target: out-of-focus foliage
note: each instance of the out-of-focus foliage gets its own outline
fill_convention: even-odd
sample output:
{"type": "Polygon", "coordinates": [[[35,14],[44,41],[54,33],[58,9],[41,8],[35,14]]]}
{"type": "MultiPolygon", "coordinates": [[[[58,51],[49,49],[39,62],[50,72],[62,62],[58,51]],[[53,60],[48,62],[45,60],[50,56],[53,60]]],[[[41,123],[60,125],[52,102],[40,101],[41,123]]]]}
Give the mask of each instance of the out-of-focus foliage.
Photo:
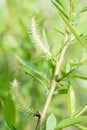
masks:
{"type": "MultiPolygon", "coordinates": [[[[39,24],[41,31],[45,28],[48,41],[49,45],[50,45],[52,54],[55,56],[59,53],[64,36],[59,33],[55,30],[60,30],[61,32],[65,32],[65,26],[66,26],[64,22],[59,15],[57,11],[50,1],[51,0],[0,0],[0,129],[3,130],[9,130],[9,129],[7,125],[3,116],[3,104],[9,92],[10,88],[10,82],[16,78],[17,78],[20,83],[20,91],[23,93],[24,97],[28,99],[34,107],[34,110],[42,110],[43,105],[45,101],[47,94],[42,84],[39,83],[34,79],[24,72],[26,72],[27,71],[23,71],[19,68],[20,64],[17,58],[17,55],[21,57],[30,63],[34,63],[37,67],[41,69],[42,72],[46,73],[46,76],[49,78],[53,70],[49,70],[49,66],[48,65],[45,61],[43,57],[41,57],[40,52],[35,49],[30,39],[29,34],[28,26],[32,16],[36,17],[37,20],[39,24]]],[[[77,71],[79,74],[79,76],[75,76],[76,78],[71,77],[71,82],[73,85],[75,93],[76,99],[76,109],[78,113],[79,109],[79,108],[83,108],[87,103],[86,104],[87,92],[87,81],[80,77],[80,75],[85,75],[86,78],[87,76],[87,62],[84,62],[82,66],[81,65],[77,71]]],[[[78,15],[77,14],[76,21],[76,30],[81,37],[81,38],[84,44],[85,42],[86,52],[87,50],[87,12],[84,12],[85,8],[81,12],[81,9],[87,5],[87,1],[85,0],[75,0],[75,10],[78,15]]],[[[71,44],[65,56],[65,59],[62,68],[64,68],[63,72],[68,72],[70,65],[74,66],[78,64],[78,60],[81,60],[84,54],[84,48],[82,52],[82,48],[79,44],[78,41],[73,41],[74,44],[71,44]]],[[[58,94],[60,95],[55,96],[52,101],[48,111],[48,115],[50,113],[54,113],[56,117],[59,121],[66,116],[68,116],[67,106],[66,101],[66,97],[65,93],[64,95],[58,94]]],[[[33,130],[35,125],[36,120],[34,116],[29,115],[22,112],[17,111],[16,118],[16,122],[18,130],[33,130]]],[[[62,0],[65,10],[69,11],[69,5],[66,4],[67,3],[69,4],[69,0],[62,0]]],[[[86,61],[86,55],[84,58],[85,60],[86,61]]],[[[67,86],[67,83],[63,85],[67,86]]],[[[50,84],[48,84],[49,88],[50,84]]]]}

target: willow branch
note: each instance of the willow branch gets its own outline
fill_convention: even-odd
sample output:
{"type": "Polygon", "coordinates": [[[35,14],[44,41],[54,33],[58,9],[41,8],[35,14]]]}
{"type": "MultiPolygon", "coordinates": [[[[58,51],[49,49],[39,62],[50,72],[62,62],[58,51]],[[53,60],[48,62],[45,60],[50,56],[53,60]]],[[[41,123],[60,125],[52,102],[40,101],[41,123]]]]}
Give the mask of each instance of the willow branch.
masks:
{"type": "Polygon", "coordinates": [[[58,75],[59,75],[62,62],[66,51],[68,46],[68,45],[69,44],[65,45],[62,51],[59,59],[56,63],[56,67],[54,75],[54,80],[53,78],[52,84],[50,88],[50,90],[46,100],[46,102],[43,109],[41,116],[37,125],[37,126],[36,130],[40,130],[40,128],[42,125],[44,121],[47,111],[48,108],[52,98],[53,94],[55,90],[55,88],[57,84],[56,78],[57,79],[58,79],[58,75]]]}

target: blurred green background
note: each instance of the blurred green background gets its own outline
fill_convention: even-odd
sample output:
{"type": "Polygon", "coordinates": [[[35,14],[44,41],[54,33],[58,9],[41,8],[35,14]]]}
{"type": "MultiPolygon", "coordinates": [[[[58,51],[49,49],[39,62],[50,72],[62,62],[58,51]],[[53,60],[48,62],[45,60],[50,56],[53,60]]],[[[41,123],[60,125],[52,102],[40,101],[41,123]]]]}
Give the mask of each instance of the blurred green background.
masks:
{"type": "MultiPolygon", "coordinates": [[[[23,72],[19,69],[20,64],[17,59],[16,56],[17,55],[25,59],[30,62],[37,60],[38,60],[41,55],[34,47],[29,37],[29,28],[28,30],[29,23],[31,16],[37,17],[36,18],[41,31],[42,31],[45,27],[48,40],[51,50],[52,54],[55,56],[59,50],[63,39],[62,35],[55,31],[55,29],[58,29],[64,32],[65,30],[65,25],[61,19],[56,9],[49,0],[0,0],[0,98],[3,102],[4,101],[10,89],[10,84],[16,77],[20,83],[20,89],[25,97],[26,98],[31,102],[35,110],[42,110],[43,104],[45,103],[46,95],[43,87],[35,80],[23,72]]],[[[75,79],[71,79],[72,84],[75,90],[76,100],[76,111],[78,111],[87,104],[87,81],[75,79]]],[[[58,95],[53,98],[53,99],[49,108],[48,113],[54,113],[57,119],[60,120],[64,118],[66,116],[68,116],[67,103],[66,105],[67,99],[66,95],[58,95]]],[[[32,117],[28,117],[28,115],[24,115],[24,113],[17,111],[17,124],[18,130],[29,130],[33,129],[34,120],[35,120],[33,116],[32,117]]],[[[67,53],[65,56],[65,61],[62,67],[66,67],[66,65],[70,60],[75,59],[81,59],[83,55],[83,50],[79,44],[77,44],[79,43],[71,45],[68,49],[67,53]]],[[[87,48],[86,38],[87,40],[87,13],[83,13],[85,14],[79,16],[77,20],[77,23],[76,28],[79,34],[83,33],[84,31],[85,38],[84,36],[83,41],[85,41],[87,48]]],[[[50,72],[49,67],[46,61],[42,60],[34,64],[38,67],[49,76],[50,72]]],[[[3,111],[0,103],[0,130],[8,130],[5,120],[3,116],[3,111]]],[[[77,12],[83,7],[87,5],[87,1],[85,0],[76,0],[75,2],[75,6],[77,5],[79,6],[75,8],[76,13],[77,12]]],[[[85,63],[84,65],[79,68],[78,72],[83,75],[87,76],[87,64],[85,63]]],[[[69,5],[66,4],[70,1],[68,0],[64,0],[64,5],[66,8],[67,11],[69,5]]]]}

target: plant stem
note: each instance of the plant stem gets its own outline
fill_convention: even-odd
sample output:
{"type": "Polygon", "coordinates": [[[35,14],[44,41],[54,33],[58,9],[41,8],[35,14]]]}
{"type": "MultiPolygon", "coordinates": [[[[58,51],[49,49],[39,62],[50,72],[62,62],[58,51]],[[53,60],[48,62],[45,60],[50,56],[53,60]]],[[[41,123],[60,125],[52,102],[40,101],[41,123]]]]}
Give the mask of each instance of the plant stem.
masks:
{"type": "Polygon", "coordinates": [[[68,45],[69,44],[65,45],[61,53],[59,60],[56,62],[56,66],[54,75],[54,79],[53,79],[51,87],[49,93],[47,97],[46,102],[43,109],[41,116],[41,118],[40,118],[38,123],[37,126],[36,130],[40,130],[40,128],[42,125],[44,121],[47,111],[48,108],[52,98],[57,82],[56,79],[58,79],[58,77],[60,70],[63,59],[68,46],[68,45]]]}

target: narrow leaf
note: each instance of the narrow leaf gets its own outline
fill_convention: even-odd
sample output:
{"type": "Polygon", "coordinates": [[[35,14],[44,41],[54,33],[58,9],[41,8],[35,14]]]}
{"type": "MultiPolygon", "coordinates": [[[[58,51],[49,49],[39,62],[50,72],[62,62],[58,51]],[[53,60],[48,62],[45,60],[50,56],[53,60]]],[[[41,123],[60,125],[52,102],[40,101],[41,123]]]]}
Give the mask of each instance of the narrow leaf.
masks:
{"type": "Polygon", "coordinates": [[[81,130],[87,130],[87,128],[81,125],[77,124],[75,125],[73,125],[81,130]]]}
{"type": "Polygon", "coordinates": [[[87,111],[87,105],[76,115],[74,116],[76,117],[80,116],[82,114],[87,111]]]}
{"type": "Polygon", "coordinates": [[[37,67],[33,65],[28,65],[27,67],[25,66],[21,68],[30,70],[36,74],[40,76],[46,80],[46,75],[37,67]]]}
{"type": "Polygon", "coordinates": [[[67,94],[68,98],[68,107],[70,116],[72,116],[75,111],[75,98],[74,91],[72,87],[73,86],[69,86],[68,91],[68,96],[67,94]]]}
{"type": "Polygon", "coordinates": [[[61,12],[60,14],[61,16],[64,21],[70,30],[73,34],[74,36],[78,41],[83,48],[84,46],[84,45],[80,38],[78,34],[75,30],[73,26],[69,23],[69,21],[65,19],[65,18],[62,14],[61,12]]]}
{"type": "Polygon", "coordinates": [[[12,126],[12,130],[18,130],[13,126],[12,126]]]}
{"type": "Polygon", "coordinates": [[[32,65],[30,64],[32,63],[27,64],[29,63],[20,57],[18,56],[16,56],[19,61],[23,66],[24,67],[19,68],[22,70],[26,73],[30,75],[32,77],[38,81],[46,87],[46,84],[44,84],[48,82],[47,79],[46,75],[38,68],[36,66],[32,65]]]}
{"type": "Polygon", "coordinates": [[[66,76],[66,74],[65,70],[61,69],[61,72],[62,76],[66,76]]]}
{"type": "Polygon", "coordinates": [[[79,63],[71,63],[69,64],[73,67],[74,66],[79,66],[83,64],[82,62],[77,62],[79,63]]]}
{"type": "Polygon", "coordinates": [[[60,0],[56,0],[56,1],[64,10],[64,7],[61,1],[60,0]]]}
{"type": "Polygon", "coordinates": [[[84,79],[82,80],[87,80],[87,77],[86,77],[79,75],[74,75],[75,78],[84,79]]]}
{"type": "Polygon", "coordinates": [[[27,61],[22,58],[18,56],[16,56],[17,58],[23,66],[23,67],[20,68],[24,69],[25,69],[25,68],[30,70],[41,76],[44,76],[42,77],[46,79],[46,75],[37,67],[33,65],[32,64],[27,62],[27,61]]]}
{"type": "Polygon", "coordinates": [[[15,55],[18,61],[23,65],[27,65],[28,63],[28,62],[19,56],[17,55],[15,55]]]}
{"type": "Polygon", "coordinates": [[[69,73],[71,68],[70,63],[67,63],[66,65],[65,72],[68,73],[69,73]]]}
{"type": "Polygon", "coordinates": [[[67,94],[67,89],[59,89],[58,92],[58,94],[67,94]]]}
{"type": "Polygon", "coordinates": [[[36,63],[43,61],[45,58],[43,57],[41,57],[38,59],[30,62],[24,59],[18,55],[15,55],[18,61],[24,66],[26,66],[36,63]]]}
{"type": "Polygon", "coordinates": [[[56,4],[58,3],[53,0],[51,0],[54,5],[59,11],[59,13],[60,11],[62,15],[67,19],[68,19],[68,16],[63,9],[60,8],[59,4],[56,4]]]}
{"type": "Polygon", "coordinates": [[[65,34],[61,31],[57,29],[54,30],[56,31],[64,36],[65,34]]]}
{"type": "Polygon", "coordinates": [[[40,83],[47,89],[47,88],[46,84],[45,84],[47,80],[44,80],[46,79],[42,76],[38,74],[34,73],[35,72],[30,69],[32,68],[22,68],[23,71],[30,76],[36,80],[40,83]]]}
{"type": "Polygon", "coordinates": [[[63,120],[57,125],[56,130],[59,130],[66,127],[76,125],[74,124],[83,123],[81,122],[87,123],[87,116],[81,116],[79,117],[75,117],[67,118],[63,120]]]}
{"type": "Polygon", "coordinates": [[[47,119],[46,126],[46,130],[54,130],[56,126],[57,122],[56,118],[55,118],[54,114],[53,114],[49,115],[49,117],[47,119]]]}
{"type": "Polygon", "coordinates": [[[59,7],[57,3],[56,3],[52,0],[51,0],[52,2],[56,7],[59,11],[62,18],[70,30],[73,34],[76,39],[78,40],[82,47],[84,47],[84,45],[80,38],[79,37],[78,33],[76,32],[73,26],[69,23],[68,19],[68,15],[59,7]]]}
{"type": "Polygon", "coordinates": [[[77,68],[78,67],[74,68],[67,73],[65,73],[62,69],[62,75],[64,75],[60,78],[59,79],[58,81],[60,82],[62,80],[66,78],[77,69],[77,68]]]}
{"type": "Polygon", "coordinates": [[[14,103],[10,94],[9,93],[4,104],[4,113],[5,119],[7,123],[10,128],[13,126],[15,126],[15,108],[14,103]]]}
{"type": "Polygon", "coordinates": [[[87,11],[87,6],[86,6],[82,8],[79,13],[83,13],[87,11]]]}

